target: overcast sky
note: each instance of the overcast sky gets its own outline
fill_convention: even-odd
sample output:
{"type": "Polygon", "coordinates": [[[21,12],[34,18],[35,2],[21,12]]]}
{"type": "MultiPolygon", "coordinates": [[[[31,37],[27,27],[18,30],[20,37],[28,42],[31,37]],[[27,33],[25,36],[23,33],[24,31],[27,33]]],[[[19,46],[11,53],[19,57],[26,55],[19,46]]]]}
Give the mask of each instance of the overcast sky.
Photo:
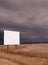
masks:
{"type": "Polygon", "coordinates": [[[39,41],[40,42],[44,41],[42,42],[47,42],[48,40],[48,0],[0,0],[0,29],[5,29],[19,31],[21,32],[21,38],[23,42],[27,41],[31,41],[38,42],[39,41]]]}

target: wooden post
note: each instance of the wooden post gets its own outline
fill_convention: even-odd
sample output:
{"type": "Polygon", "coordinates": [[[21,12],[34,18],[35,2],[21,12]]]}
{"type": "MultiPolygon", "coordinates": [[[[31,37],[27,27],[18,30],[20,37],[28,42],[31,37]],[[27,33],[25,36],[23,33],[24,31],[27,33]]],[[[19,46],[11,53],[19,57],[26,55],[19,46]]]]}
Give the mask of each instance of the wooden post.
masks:
{"type": "Polygon", "coordinates": [[[17,45],[15,45],[15,49],[17,49],[17,45]]]}
{"type": "Polygon", "coordinates": [[[7,45],[7,50],[9,50],[9,45],[7,45]]]}

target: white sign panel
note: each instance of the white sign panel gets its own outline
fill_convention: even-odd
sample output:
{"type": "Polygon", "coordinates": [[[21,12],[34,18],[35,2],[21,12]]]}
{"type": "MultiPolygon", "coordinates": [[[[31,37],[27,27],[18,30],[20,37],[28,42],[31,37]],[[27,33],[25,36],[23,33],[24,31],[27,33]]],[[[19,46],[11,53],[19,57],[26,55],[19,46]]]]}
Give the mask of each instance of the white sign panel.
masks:
{"type": "Polygon", "coordinates": [[[20,32],[14,31],[10,31],[4,30],[4,45],[19,45],[20,43],[20,32]]]}

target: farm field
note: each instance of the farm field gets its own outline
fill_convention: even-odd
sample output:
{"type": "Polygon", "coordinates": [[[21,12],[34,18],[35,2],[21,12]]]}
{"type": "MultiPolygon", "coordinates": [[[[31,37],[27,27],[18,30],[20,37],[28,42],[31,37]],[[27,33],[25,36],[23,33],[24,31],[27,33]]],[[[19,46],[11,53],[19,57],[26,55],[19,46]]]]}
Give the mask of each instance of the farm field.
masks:
{"type": "Polygon", "coordinates": [[[44,43],[46,44],[22,44],[17,46],[17,49],[16,46],[9,46],[9,49],[7,51],[7,46],[0,46],[0,65],[48,65],[48,44],[44,43]]]}

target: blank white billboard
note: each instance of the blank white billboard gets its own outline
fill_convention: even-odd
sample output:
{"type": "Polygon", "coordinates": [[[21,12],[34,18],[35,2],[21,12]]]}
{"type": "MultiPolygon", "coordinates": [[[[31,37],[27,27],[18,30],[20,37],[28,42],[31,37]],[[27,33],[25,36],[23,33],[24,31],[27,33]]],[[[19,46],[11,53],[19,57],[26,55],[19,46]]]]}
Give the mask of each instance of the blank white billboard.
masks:
{"type": "Polygon", "coordinates": [[[10,31],[4,30],[4,45],[19,45],[20,43],[20,32],[14,31],[10,31]]]}

